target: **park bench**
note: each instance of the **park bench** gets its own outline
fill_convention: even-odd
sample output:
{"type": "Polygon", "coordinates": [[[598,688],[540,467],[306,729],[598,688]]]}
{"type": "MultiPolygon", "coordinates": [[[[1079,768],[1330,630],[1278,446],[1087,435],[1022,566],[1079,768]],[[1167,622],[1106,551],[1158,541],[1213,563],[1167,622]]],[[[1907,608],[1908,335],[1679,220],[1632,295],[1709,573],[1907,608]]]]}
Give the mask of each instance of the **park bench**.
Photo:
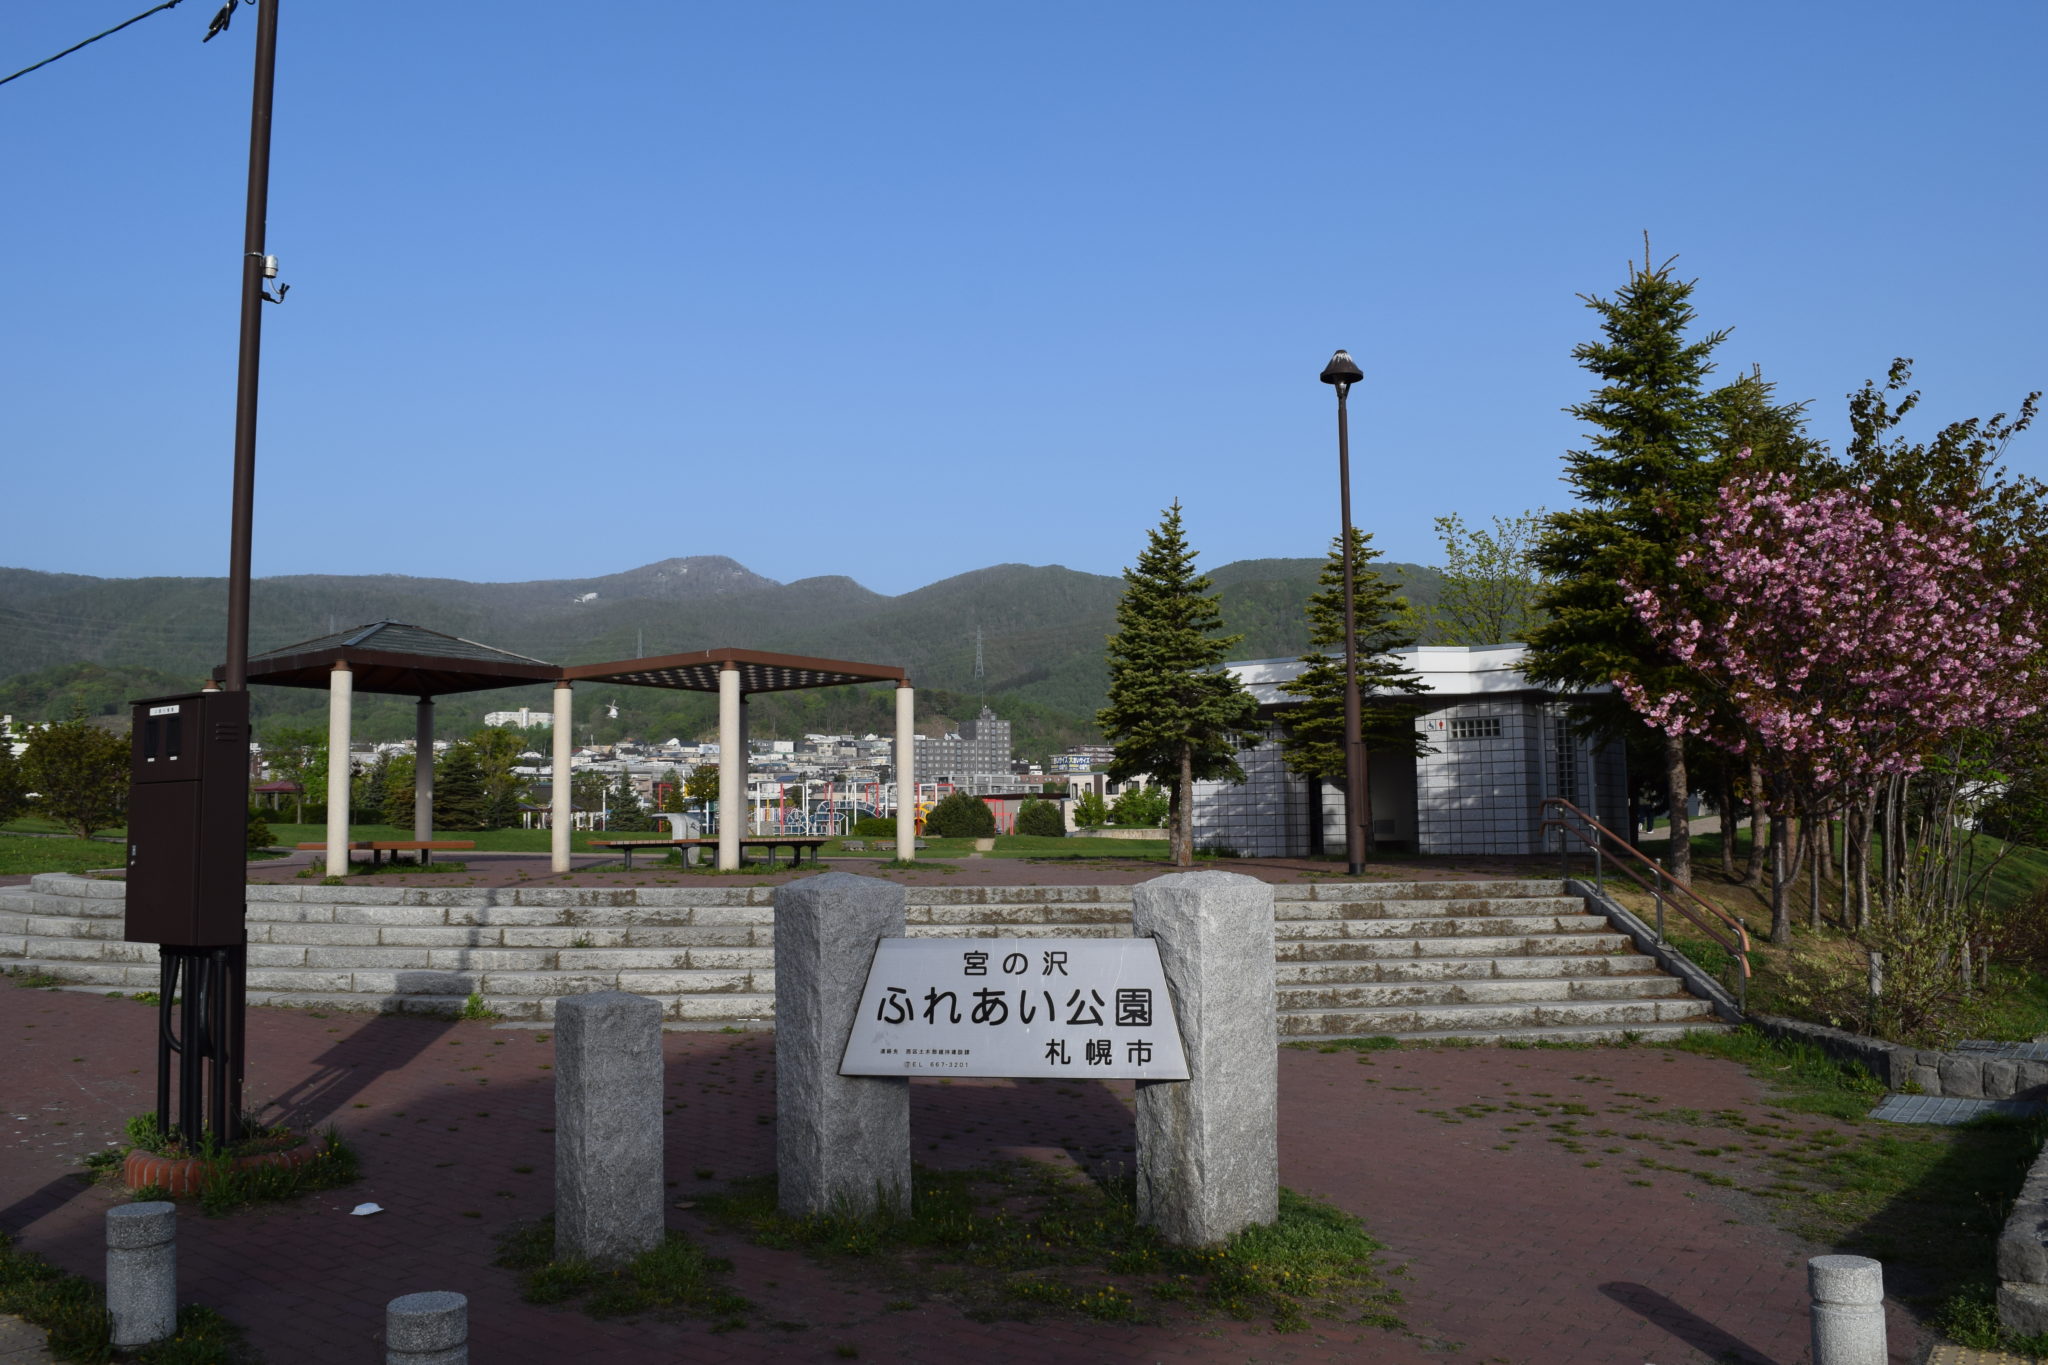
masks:
{"type": "MultiPolygon", "coordinates": [[[[429,863],[432,851],[474,850],[476,844],[472,841],[439,840],[416,841],[352,841],[346,846],[349,851],[372,851],[372,866],[380,865],[384,852],[418,852],[421,865],[429,863]]],[[[327,847],[325,841],[295,844],[298,851],[325,851],[327,847]]]]}
{"type": "MultiPolygon", "coordinates": [[[[699,837],[590,840],[590,847],[623,850],[626,870],[631,870],[634,850],[648,848],[695,850],[703,848],[715,849],[719,842],[718,837],[699,837]]],[[[802,865],[804,850],[809,849],[813,865],[819,861],[819,850],[826,841],[823,837],[756,836],[748,835],[738,840],[743,854],[748,847],[769,847],[771,861],[777,848],[788,847],[791,851],[792,866],[802,865]]]]}

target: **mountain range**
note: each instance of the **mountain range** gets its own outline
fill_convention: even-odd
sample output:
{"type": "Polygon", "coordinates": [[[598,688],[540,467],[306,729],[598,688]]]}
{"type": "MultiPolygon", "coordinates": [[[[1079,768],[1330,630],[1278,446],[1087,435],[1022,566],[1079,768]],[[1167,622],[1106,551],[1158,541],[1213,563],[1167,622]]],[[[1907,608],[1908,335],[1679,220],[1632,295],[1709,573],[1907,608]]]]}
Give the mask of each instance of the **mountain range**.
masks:
{"type": "MultiPolygon", "coordinates": [[[[578,663],[732,646],[899,665],[946,710],[971,714],[984,695],[1000,714],[1014,710],[1047,744],[1087,739],[1106,684],[1103,644],[1111,632],[1123,579],[1052,566],[1002,564],[959,575],[892,597],[840,575],[777,583],[722,555],[672,558],[601,577],[493,583],[387,575],[297,575],[257,579],[252,586],[251,654],[382,618],[404,621],[553,662],[578,663]]],[[[220,661],[225,624],[224,578],[111,578],[0,568],[0,706],[30,716],[73,701],[104,711],[129,687],[172,692],[191,685],[220,661]]],[[[1236,561],[1211,571],[1237,658],[1301,654],[1307,645],[1303,608],[1320,563],[1306,558],[1236,561]]],[[[1418,604],[1435,600],[1439,574],[1423,565],[1378,564],[1418,604]]],[[[260,690],[259,715],[306,717],[321,705],[317,694],[260,690]]],[[[464,699],[475,712],[543,698],[541,689],[512,690],[464,699]]],[[[824,722],[837,707],[820,694],[780,708],[824,722]]],[[[699,708],[670,693],[668,724],[689,725],[699,708]]],[[[385,728],[374,705],[368,732],[385,728]]]]}

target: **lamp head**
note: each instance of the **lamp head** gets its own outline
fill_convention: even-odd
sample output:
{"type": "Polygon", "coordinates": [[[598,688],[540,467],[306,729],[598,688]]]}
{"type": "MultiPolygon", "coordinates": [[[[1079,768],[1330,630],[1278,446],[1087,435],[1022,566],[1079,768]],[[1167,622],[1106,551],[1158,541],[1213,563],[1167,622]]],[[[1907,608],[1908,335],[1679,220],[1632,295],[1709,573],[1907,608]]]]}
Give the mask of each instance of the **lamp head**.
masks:
{"type": "Polygon", "coordinates": [[[1363,378],[1363,373],[1346,350],[1338,349],[1320,374],[1321,383],[1347,386],[1363,378]]]}

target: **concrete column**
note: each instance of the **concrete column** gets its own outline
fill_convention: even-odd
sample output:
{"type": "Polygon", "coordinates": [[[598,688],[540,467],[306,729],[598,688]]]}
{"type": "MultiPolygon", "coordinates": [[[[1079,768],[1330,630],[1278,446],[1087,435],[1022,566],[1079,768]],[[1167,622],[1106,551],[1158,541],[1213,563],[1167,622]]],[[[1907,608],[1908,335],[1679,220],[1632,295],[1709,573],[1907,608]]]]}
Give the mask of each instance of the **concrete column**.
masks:
{"type": "Polygon", "coordinates": [[[618,990],[565,996],[556,1003],[554,1040],[556,1185],[555,1258],[576,1257],[614,1265],[657,1247],[664,1237],[661,1006],[651,998],[618,990]]]}
{"type": "Polygon", "coordinates": [[[722,669],[719,679],[719,776],[717,869],[736,870],[740,865],[740,839],[746,817],[746,761],[742,709],[741,676],[737,666],[728,662],[722,669]]]}
{"type": "Polygon", "coordinates": [[[1189,1064],[1190,1080],[1137,1083],[1137,1196],[1140,1219],[1177,1246],[1218,1244],[1248,1226],[1277,1220],[1277,1036],[1272,888],[1254,877],[1203,870],[1162,876],[1134,888],[1133,935],[1156,939],[1189,1064]]]}
{"type": "Polygon", "coordinates": [[[571,761],[573,750],[573,688],[569,682],[556,682],[553,695],[551,816],[551,868],[554,873],[567,873],[571,866],[573,815],[571,761]]]}
{"type": "Polygon", "coordinates": [[[742,835],[759,833],[751,788],[751,759],[750,755],[751,723],[750,698],[742,692],[739,701],[739,758],[740,788],[742,799],[740,808],[744,818],[741,828],[742,835]]]}
{"type": "Polygon", "coordinates": [[[907,1210],[910,1188],[909,1079],[838,1074],[878,940],[906,934],[905,889],[880,879],[833,872],[777,887],[774,899],[774,936],[777,970],[775,1049],[776,1054],[778,1203],[782,1213],[796,1216],[875,1212],[882,1205],[907,1210]]]}
{"type": "Polygon", "coordinates": [[[413,834],[414,840],[431,840],[433,825],[434,751],[434,702],[431,696],[421,696],[418,701],[416,711],[416,748],[413,834]]]}
{"type": "Polygon", "coordinates": [[[896,732],[894,753],[897,776],[898,801],[896,839],[896,855],[899,860],[909,861],[915,858],[915,805],[916,801],[914,691],[907,680],[898,684],[896,692],[896,732]]]}
{"type": "Polygon", "coordinates": [[[337,662],[330,672],[330,696],[326,849],[327,875],[342,876],[347,875],[349,861],[351,712],[352,708],[352,673],[346,663],[337,662]]]}
{"type": "Polygon", "coordinates": [[[401,1296],[388,1302],[386,1324],[386,1365],[467,1365],[467,1298],[462,1294],[444,1291],[431,1291],[401,1296]]]}
{"type": "Polygon", "coordinates": [[[118,1347],[137,1347],[169,1338],[176,1332],[176,1206],[167,1200],[126,1204],[106,1213],[106,1305],[112,1321],[112,1344],[118,1347]]]}
{"type": "Polygon", "coordinates": [[[1809,1259],[1813,1365],[1886,1365],[1888,1355],[1881,1262],[1854,1255],[1825,1255],[1809,1259]]]}

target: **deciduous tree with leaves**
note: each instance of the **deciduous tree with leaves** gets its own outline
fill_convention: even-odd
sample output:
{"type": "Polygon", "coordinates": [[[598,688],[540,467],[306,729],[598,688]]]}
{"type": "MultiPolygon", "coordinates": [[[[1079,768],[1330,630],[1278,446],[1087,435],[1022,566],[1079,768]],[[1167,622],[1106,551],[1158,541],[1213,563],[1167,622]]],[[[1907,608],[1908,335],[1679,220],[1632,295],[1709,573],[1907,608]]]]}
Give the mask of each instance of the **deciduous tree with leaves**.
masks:
{"type": "Polygon", "coordinates": [[[1549,579],[1531,556],[1546,523],[1547,513],[1540,508],[1524,514],[1492,517],[1491,529],[1469,525],[1456,513],[1434,519],[1444,556],[1439,597],[1435,603],[1409,612],[1410,633],[1426,644],[1485,645],[1524,641],[1546,618],[1538,604],[1549,579]]]}
{"type": "Polygon", "coordinates": [[[1657,682],[1623,671],[1616,684],[1645,719],[1668,735],[1705,734],[1735,752],[1753,755],[1767,775],[1767,800],[1774,816],[1774,940],[1788,937],[1782,820],[1824,811],[1872,790],[1884,779],[1921,770],[1941,746],[1966,730],[2000,732],[2039,708],[2037,619],[2012,575],[2016,553],[1980,547],[1971,518],[1956,509],[1922,505],[1911,519],[1886,520],[1864,486],[1802,496],[1792,474],[1756,470],[1729,481],[1696,538],[1678,554],[1669,580],[1624,585],[1624,599],[1668,661],[1649,677],[1665,678],[1673,665],[1690,673],[1684,685],[1660,690],[1657,682]]]}
{"type": "Polygon", "coordinates": [[[1194,782],[1206,779],[1243,780],[1235,752],[1260,733],[1256,705],[1235,676],[1221,668],[1239,637],[1221,635],[1222,615],[1209,578],[1195,570],[1196,553],[1187,544],[1177,500],[1163,515],[1134,566],[1123,571],[1126,587],[1117,607],[1117,632],[1108,640],[1109,702],[1096,716],[1114,751],[1109,776],[1121,782],[1149,773],[1170,789],[1170,855],[1177,866],[1193,865],[1192,804],[1194,782]]]}
{"type": "Polygon", "coordinates": [[[83,840],[118,823],[124,811],[129,782],[130,741],[93,723],[81,708],[75,708],[67,719],[34,732],[21,759],[21,779],[34,794],[34,809],[83,840]]]}

